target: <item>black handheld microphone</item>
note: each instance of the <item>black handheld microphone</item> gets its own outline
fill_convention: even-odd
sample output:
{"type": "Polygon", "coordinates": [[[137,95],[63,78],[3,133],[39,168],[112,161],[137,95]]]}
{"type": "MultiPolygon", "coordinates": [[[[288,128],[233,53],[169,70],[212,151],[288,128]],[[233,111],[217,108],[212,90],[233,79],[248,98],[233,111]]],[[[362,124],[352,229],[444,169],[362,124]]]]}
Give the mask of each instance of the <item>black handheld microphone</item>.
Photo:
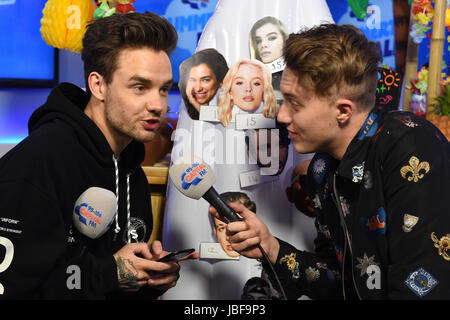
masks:
{"type": "Polygon", "coordinates": [[[169,168],[169,177],[179,191],[189,198],[198,199],[203,198],[215,208],[221,216],[229,222],[242,221],[242,220],[234,211],[220,196],[213,186],[215,182],[215,176],[210,166],[202,161],[191,156],[181,158],[169,168]]]}
{"type": "MultiPolygon", "coordinates": [[[[242,221],[242,220],[237,214],[220,196],[214,188],[215,178],[212,168],[207,164],[201,160],[191,155],[187,155],[178,159],[169,169],[169,177],[179,191],[187,197],[198,200],[202,197],[216,209],[220,216],[224,218],[229,222],[242,221]]],[[[279,279],[266,253],[263,249],[260,244],[257,245],[263,257],[273,274],[277,282],[279,288],[284,300],[287,300],[286,296],[282,287],[279,279]]]]}

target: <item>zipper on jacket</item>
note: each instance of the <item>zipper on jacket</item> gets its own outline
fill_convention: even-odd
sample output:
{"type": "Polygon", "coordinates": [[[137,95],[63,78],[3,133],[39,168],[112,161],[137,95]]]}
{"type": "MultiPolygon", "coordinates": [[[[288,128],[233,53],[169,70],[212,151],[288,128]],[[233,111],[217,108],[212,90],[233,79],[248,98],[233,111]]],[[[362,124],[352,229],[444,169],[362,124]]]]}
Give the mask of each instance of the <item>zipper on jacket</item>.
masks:
{"type": "Polygon", "coordinates": [[[350,258],[352,278],[353,285],[359,300],[362,300],[360,295],[354,278],[353,261],[353,256],[350,238],[348,230],[346,225],[345,220],[344,214],[342,210],[342,204],[337,190],[336,183],[336,173],[333,173],[333,190],[332,197],[334,201],[340,216],[341,226],[343,229],[345,237],[344,251],[343,255],[342,268],[342,276],[341,274],[342,280],[343,292],[344,300],[346,299],[344,283],[345,260],[346,250],[348,245],[350,252],[350,258]]]}

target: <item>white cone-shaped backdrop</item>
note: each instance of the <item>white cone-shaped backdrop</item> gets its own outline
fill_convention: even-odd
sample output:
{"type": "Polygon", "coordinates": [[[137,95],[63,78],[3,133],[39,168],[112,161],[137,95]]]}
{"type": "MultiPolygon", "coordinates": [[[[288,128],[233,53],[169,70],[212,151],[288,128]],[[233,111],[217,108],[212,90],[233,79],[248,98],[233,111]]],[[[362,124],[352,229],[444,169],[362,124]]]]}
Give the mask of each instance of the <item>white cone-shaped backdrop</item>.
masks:
{"type": "MultiPolygon", "coordinates": [[[[192,154],[208,163],[214,171],[216,178],[215,189],[220,193],[232,191],[245,192],[256,205],[256,213],[267,225],[273,235],[290,243],[300,249],[312,250],[315,235],[314,220],[301,213],[287,200],[286,189],[291,183],[291,174],[296,165],[313,156],[297,154],[290,143],[288,156],[284,171],[267,182],[241,189],[240,174],[260,169],[257,164],[252,164],[245,155],[246,151],[245,143],[241,143],[245,132],[226,127],[219,123],[191,120],[183,101],[179,110],[179,117],[174,139],[171,163],[175,162],[181,156],[192,154]]],[[[296,32],[302,28],[333,21],[325,0],[219,0],[215,12],[205,27],[198,44],[197,51],[209,48],[215,48],[226,58],[229,67],[243,58],[250,59],[249,33],[254,23],[263,17],[272,16],[282,21],[289,33],[296,32]]],[[[190,260],[181,262],[180,278],[176,286],[165,293],[162,299],[240,299],[245,282],[252,277],[261,275],[260,262],[242,257],[237,260],[201,259],[196,261],[190,260]]],[[[209,205],[204,199],[194,200],[186,197],[169,182],[168,186],[163,227],[163,245],[165,250],[174,251],[189,248],[200,249],[200,243],[217,242],[208,212],[209,205]]]]}

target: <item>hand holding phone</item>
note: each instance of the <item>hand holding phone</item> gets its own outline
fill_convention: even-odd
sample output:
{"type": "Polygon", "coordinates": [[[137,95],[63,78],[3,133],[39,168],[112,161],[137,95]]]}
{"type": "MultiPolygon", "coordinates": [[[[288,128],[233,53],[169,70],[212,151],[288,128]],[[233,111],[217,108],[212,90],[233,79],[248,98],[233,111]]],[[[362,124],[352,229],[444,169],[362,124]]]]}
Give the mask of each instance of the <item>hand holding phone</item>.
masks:
{"type": "Polygon", "coordinates": [[[163,257],[156,261],[161,262],[178,261],[188,255],[194,252],[196,250],[194,249],[184,249],[186,250],[182,250],[174,252],[173,252],[163,257]]]}

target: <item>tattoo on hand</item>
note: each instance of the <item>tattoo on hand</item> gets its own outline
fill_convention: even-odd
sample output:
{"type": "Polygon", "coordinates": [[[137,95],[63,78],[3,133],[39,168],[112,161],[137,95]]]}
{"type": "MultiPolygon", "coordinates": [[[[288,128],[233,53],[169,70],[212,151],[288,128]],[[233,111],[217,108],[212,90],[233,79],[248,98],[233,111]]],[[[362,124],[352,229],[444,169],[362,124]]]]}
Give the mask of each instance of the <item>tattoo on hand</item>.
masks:
{"type": "Polygon", "coordinates": [[[119,256],[116,260],[118,271],[118,275],[119,287],[125,290],[135,290],[139,289],[138,278],[138,272],[132,261],[129,259],[123,259],[119,256]]]}

